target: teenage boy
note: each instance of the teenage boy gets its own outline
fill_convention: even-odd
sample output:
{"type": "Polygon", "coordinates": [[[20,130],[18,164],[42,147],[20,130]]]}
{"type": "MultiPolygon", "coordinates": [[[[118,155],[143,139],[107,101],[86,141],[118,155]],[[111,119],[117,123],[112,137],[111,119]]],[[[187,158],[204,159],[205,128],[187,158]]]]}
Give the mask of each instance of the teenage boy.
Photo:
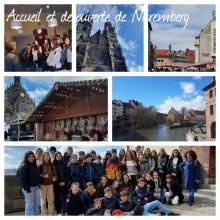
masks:
{"type": "Polygon", "coordinates": [[[119,205],[117,197],[113,195],[113,192],[111,187],[106,187],[104,190],[104,197],[102,199],[102,206],[106,213],[107,210],[107,212],[115,210],[119,208],[119,205]]]}
{"type": "Polygon", "coordinates": [[[146,185],[145,182],[144,178],[139,178],[138,181],[138,187],[133,191],[132,196],[133,197],[131,197],[133,201],[134,201],[138,204],[142,205],[142,206],[151,201],[152,199],[151,194],[146,185]]]}
{"type": "Polygon", "coordinates": [[[93,208],[94,204],[94,200],[101,197],[101,195],[95,188],[93,183],[92,182],[88,182],[86,185],[86,190],[83,192],[82,197],[84,205],[86,212],[89,208],[93,208]]]}
{"type": "Polygon", "coordinates": [[[103,216],[104,214],[104,209],[102,207],[102,199],[100,198],[98,198],[94,200],[94,207],[87,210],[87,213],[86,211],[85,215],[90,216],[103,216]]]}
{"type": "Polygon", "coordinates": [[[75,182],[71,184],[71,189],[66,198],[64,208],[64,213],[67,215],[75,216],[79,215],[83,215],[84,211],[83,206],[83,202],[79,194],[80,187],[79,183],[75,182]]]}

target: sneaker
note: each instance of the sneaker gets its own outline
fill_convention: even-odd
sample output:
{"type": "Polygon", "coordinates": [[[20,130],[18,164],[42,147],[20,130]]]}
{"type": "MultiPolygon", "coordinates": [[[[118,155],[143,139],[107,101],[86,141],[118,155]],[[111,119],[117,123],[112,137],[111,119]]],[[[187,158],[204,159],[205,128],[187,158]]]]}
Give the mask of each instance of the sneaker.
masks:
{"type": "Polygon", "coordinates": [[[178,216],[181,215],[173,212],[171,212],[167,214],[169,215],[167,216],[178,216]]]}
{"type": "Polygon", "coordinates": [[[58,213],[57,217],[58,216],[62,216],[62,213],[58,213]]]}

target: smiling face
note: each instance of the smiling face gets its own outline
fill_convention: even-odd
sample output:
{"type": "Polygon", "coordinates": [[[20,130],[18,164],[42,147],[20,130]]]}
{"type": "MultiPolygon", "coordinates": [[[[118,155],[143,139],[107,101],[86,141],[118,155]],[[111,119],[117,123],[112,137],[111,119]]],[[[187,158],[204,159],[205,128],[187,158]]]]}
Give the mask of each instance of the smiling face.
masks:
{"type": "Polygon", "coordinates": [[[61,161],[62,157],[61,154],[57,154],[55,158],[56,160],[61,161]]]}
{"type": "Polygon", "coordinates": [[[107,198],[111,198],[112,196],[112,192],[111,191],[107,191],[106,193],[105,191],[105,195],[107,198]]]}
{"type": "Polygon", "coordinates": [[[47,153],[46,152],[43,156],[43,160],[47,163],[48,163],[50,159],[50,155],[47,153]]]}
{"type": "Polygon", "coordinates": [[[27,156],[27,161],[31,163],[33,163],[35,159],[35,155],[33,154],[29,154],[28,158],[27,156]]]}

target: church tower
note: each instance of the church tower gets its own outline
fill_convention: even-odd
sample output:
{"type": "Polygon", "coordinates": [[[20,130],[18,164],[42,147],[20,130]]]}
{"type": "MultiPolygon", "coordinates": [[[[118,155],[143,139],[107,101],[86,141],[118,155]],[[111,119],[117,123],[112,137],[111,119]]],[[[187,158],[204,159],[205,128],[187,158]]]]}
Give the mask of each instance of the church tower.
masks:
{"type": "Polygon", "coordinates": [[[20,86],[21,84],[20,80],[20,76],[14,76],[14,83],[16,86],[20,86]]]}
{"type": "Polygon", "coordinates": [[[112,26],[111,22],[106,22],[104,28],[104,35],[106,36],[108,43],[108,48],[110,56],[111,62],[112,71],[117,72],[128,72],[127,67],[125,59],[122,54],[122,50],[117,38],[115,27],[112,26]]]}
{"type": "Polygon", "coordinates": [[[91,16],[88,12],[88,14],[83,15],[81,21],[77,24],[76,33],[76,43],[77,43],[76,47],[77,61],[76,59],[77,65],[77,71],[81,71],[86,51],[87,45],[88,42],[91,34],[92,24],[93,26],[93,20],[88,21],[86,21],[90,19],[87,19],[91,16]]]}

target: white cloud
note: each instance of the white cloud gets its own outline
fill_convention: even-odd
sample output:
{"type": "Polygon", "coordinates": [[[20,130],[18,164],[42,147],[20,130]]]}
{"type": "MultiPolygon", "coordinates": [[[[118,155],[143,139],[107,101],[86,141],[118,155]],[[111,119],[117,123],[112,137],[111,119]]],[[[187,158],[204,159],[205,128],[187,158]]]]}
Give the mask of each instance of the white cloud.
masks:
{"type": "Polygon", "coordinates": [[[191,82],[180,82],[180,86],[183,91],[183,92],[185,96],[193,94],[197,94],[196,87],[195,89],[195,84],[191,82]]]}
{"type": "Polygon", "coordinates": [[[173,107],[178,111],[179,111],[184,107],[188,109],[200,110],[204,110],[205,108],[205,101],[203,96],[199,95],[194,98],[189,100],[187,100],[181,97],[175,96],[177,97],[169,97],[165,100],[163,102],[159,107],[158,111],[162,113],[168,113],[168,112],[172,106],[173,107]]]}
{"type": "Polygon", "coordinates": [[[31,98],[33,99],[38,103],[42,98],[43,97],[48,93],[48,90],[41,88],[36,88],[35,90],[31,91],[27,91],[31,98]]]}
{"type": "Polygon", "coordinates": [[[183,50],[187,48],[194,49],[195,36],[197,36],[200,32],[208,23],[212,18],[212,12],[216,7],[213,5],[183,5],[176,4],[172,5],[169,5],[165,8],[158,10],[158,13],[163,14],[170,14],[172,11],[177,13],[184,14],[189,14],[189,20],[186,29],[183,29],[184,23],[178,24],[174,22],[172,23],[159,23],[151,22],[153,30],[151,33],[152,37],[152,41],[154,45],[155,45],[159,48],[168,49],[168,46],[171,42],[173,49],[178,50],[180,49],[183,50]]]}
{"type": "Polygon", "coordinates": [[[143,66],[131,66],[129,69],[130,72],[143,72],[144,70],[143,66]]]}
{"type": "Polygon", "coordinates": [[[192,78],[195,80],[199,80],[202,79],[202,76],[193,76],[192,78]]]}

